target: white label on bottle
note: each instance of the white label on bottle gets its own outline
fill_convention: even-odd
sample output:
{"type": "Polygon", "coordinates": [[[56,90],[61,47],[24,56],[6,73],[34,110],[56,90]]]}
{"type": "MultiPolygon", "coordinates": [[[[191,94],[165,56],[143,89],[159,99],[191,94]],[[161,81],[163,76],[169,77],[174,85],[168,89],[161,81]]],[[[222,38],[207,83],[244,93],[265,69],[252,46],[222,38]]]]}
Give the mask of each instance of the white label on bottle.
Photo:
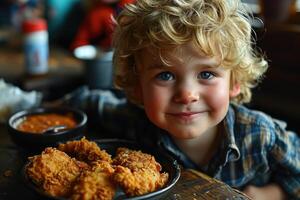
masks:
{"type": "Polygon", "coordinates": [[[48,55],[49,51],[48,46],[48,41],[47,37],[44,37],[47,35],[36,34],[35,37],[27,37],[24,42],[25,59],[26,69],[27,73],[32,74],[42,74],[47,72],[48,70],[48,55]]]}

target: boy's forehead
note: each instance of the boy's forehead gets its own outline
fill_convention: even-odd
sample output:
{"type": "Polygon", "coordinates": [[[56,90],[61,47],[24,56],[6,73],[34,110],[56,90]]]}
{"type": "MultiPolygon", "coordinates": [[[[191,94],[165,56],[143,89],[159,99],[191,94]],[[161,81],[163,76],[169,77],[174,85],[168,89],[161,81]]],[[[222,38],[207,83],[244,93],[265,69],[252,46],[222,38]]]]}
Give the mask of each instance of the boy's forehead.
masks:
{"type": "Polygon", "coordinates": [[[148,47],[141,49],[138,53],[141,58],[146,58],[150,57],[155,60],[159,60],[159,53],[160,55],[159,51],[160,52],[158,48],[153,48],[148,47]]]}
{"type": "Polygon", "coordinates": [[[182,45],[165,47],[160,49],[155,47],[147,47],[141,50],[139,53],[138,57],[140,61],[149,63],[174,62],[182,62],[182,63],[190,61],[192,59],[202,60],[204,62],[209,65],[215,66],[219,66],[221,61],[220,60],[217,56],[209,56],[205,55],[203,51],[201,51],[201,49],[195,47],[195,46],[188,43],[189,44],[184,44],[182,45]]]}
{"type": "Polygon", "coordinates": [[[160,55],[160,51],[156,48],[153,48],[147,47],[138,51],[135,56],[135,59],[138,65],[151,65],[155,63],[162,63],[162,60],[160,55]]]}

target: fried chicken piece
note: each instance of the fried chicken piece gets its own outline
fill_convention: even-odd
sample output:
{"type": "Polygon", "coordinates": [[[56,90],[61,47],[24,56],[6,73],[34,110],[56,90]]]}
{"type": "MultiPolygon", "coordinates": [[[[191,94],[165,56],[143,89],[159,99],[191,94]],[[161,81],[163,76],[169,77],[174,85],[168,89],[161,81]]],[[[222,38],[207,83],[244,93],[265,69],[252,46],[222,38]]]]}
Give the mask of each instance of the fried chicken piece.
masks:
{"type": "Polygon", "coordinates": [[[48,147],[40,155],[36,155],[32,157],[29,157],[29,162],[26,168],[26,172],[28,176],[38,187],[43,189],[47,193],[52,196],[60,197],[64,197],[68,196],[71,190],[74,181],[80,174],[82,170],[88,168],[87,164],[76,160],[71,158],[65,153],[54,148],[48,147]]]}
{"type": "Polygon", "coordinates": [[[116,165],[115,172],[113,175],[113,179],[124,191],[128,196],[136,196],[145,194],[156,190],[164,186],[168,179],[168,173],[160,173],[162,168],[160,164],[155,160],[154,156],[144,153],[140,151],[130,150],[131,149],[121,147],[117,149],[117,154],[113,161],[113,164],[116,165]]]}
{"type": "Polygon", "coordinates": [[[116,186],[113,182],[112,183],[111,177],[114,172],[114,170],[110,163],[106,161],[102,161],[98,160],[90,164],[92,165],[90,170],[87,170],[82,173],[77,180],[75,184],[73,189],[73,193],[71,197],[72,200],[112,200],[115,194],[116,186]]]}
{"type": "Polygon", "coordinates": [[[105,161],[112,162],[111,155],[108,154],[105,150],[101,150],[100,148],[95,142],[89,141],[84,137],[79,141],[70,141],[65,144],[59,144],[58,149],[66,153],[72,157],[74,157],[79,160],[85,162],[90,163],[97,160],[101,160],[105,161]]]}

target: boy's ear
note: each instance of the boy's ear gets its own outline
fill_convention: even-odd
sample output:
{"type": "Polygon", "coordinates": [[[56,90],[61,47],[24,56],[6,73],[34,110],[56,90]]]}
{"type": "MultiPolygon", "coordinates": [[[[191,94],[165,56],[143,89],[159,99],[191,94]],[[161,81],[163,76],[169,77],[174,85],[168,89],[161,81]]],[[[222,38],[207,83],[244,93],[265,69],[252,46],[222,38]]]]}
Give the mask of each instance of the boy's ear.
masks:
{"type": "Polygon", "coordinates": [[[240,93],[240,84],[236,83],[234,84],[233,85],[230,90],[230,93],[229,94],[231,98],[238,96],[240,93]]]}

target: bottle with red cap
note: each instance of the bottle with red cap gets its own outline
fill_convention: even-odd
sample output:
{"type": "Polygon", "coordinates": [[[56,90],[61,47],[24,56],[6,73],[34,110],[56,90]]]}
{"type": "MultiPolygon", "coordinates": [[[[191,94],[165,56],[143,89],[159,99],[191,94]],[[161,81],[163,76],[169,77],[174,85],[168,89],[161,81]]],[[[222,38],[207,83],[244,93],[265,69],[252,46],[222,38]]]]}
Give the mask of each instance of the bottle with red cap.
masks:
{"type": "Polygon", "coordinates": [[[48,56],[49,52],[48,37],[47,24],[45,20],[43,19],[35,18],[37,19],[27,19],[23,21],[22,28],[24,36],[24,47],[25,61],[25,65],[26,73],[29,75],[39,75],[46,74],[48,71],[48,56]]]}

